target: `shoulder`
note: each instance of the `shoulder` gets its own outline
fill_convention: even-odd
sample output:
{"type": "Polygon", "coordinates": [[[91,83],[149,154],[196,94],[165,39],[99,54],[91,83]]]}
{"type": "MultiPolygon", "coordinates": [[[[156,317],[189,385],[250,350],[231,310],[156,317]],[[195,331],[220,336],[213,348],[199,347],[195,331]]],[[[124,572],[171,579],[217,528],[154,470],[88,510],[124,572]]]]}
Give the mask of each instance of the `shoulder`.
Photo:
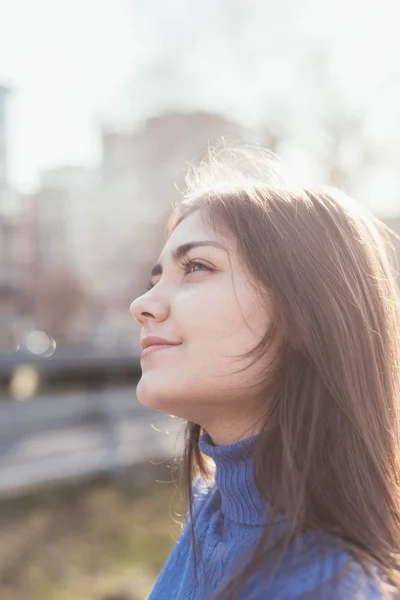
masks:
{"type": "Polygon", "coordinates": [[[266,600],[272,598],[276,600],[359,600],[399,600],[400,596],[397,592],[384,596],[378,583],[378,575],[376,570],[369,573],[347,552],[331,540],[326,540],[321,545],[321,538],[314,542],[309,537],[301,552],[291,553],[289,552],[275,576],[265,588],[260,588],[257,597],[261,600],[266,600]]]}
{"type": "MultiPolygon", "coordinates": [[[[384,595],[377,581],[378,579],[377,573],[372,574],[367,572],[362,565],[345,552],[339,557],[331,557],[327,556],[321,564],[313,566],[304,567],[305,571],[305,577],[308,578],[308,587],[303,599],[314,600],[320,599],[329,600],[384,600],[384,595]]],[[[400,597],[397,595],[387,596],[393,600],[400,597]]]]}
{"type": "Polygon", "coordinates": [[[305,594],[304,598],[311,600],[322,598],[326,600],[383,600],[384,597],[379,585],[379,578],[377,569],[371,565],[369,571],[360,563],[345,549],[340,541],[324,534],[314,534],[305,535],[303,548],[304,556],[300,556],[298,570],[294,572],[295,577],[302,582],[305,594]]]}

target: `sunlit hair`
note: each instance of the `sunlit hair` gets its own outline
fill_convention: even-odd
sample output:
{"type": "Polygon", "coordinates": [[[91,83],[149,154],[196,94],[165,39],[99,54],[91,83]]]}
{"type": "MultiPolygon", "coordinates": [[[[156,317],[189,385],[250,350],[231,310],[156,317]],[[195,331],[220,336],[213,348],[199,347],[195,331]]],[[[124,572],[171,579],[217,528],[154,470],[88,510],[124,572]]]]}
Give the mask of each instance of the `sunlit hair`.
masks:
{"type": "MultiPolygon", "coordinates": [[[[265,377],[265,414],[254,461],[256,483],[260,493],[269,501],[272,509],[271,519],[246,568],[237,570],[221,595],[229,590],[229,598],[234,599],[253,573],[261,568],[265,574],[276,568],[287,547],[305,531],[324,532],[325,537],[349,552],[367,572],[379,570],[386,580],[400,587],[399,344],[399,302],[395,256],[390,230],[358,203],[335,188],[301,189],[283,181],[279,173],[280,165],[271,155],[246,151],[223,150],[219,153],[211,151],[207,160],[189,174],[187,190],[169,222],[168,233],[197,209],[214,229],[236,240],[240,259],[259,286],[274,302],[275,320],[262,341],[248,356],[254,361],[261,360],[278,334],[282,342],[273,367],[265,377]],[[270,535],[278,512],[288,518],[290,525],[271,548],[270,535]]],[[[212,474],[198,448],[201,425],[187,422],[183,474],[195,548],[192,482],[197,472],[210,479],[212,474]]],[[[195,551],[194,569],[198,569],[195,551]]]]}

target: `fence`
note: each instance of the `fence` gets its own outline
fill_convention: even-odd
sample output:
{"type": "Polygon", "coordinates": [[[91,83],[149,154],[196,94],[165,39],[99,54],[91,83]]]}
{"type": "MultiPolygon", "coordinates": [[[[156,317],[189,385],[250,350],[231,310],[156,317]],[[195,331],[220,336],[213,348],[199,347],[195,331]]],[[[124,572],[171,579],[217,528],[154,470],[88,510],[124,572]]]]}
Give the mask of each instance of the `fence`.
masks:
{"type": "Polygon", "coordinates": [[[26,402],[0,402],[0,494],[14,492],[33,485],[104,473],[119,476],[128,466],[172,457],[181,451],[183,422],[142,406],[137,400],[134,387],[109,386],[97,391],[62,394],[32,399],[26,402]]]}

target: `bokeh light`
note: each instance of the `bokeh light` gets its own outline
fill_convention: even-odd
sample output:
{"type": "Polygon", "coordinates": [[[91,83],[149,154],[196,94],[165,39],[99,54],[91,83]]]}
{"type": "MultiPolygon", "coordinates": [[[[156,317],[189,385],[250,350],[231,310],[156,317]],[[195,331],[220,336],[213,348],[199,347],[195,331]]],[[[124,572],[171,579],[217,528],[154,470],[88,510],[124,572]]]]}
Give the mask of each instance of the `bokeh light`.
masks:
{"type": "Polygon", "coordinates": [[[56,343],[54,339],[49,336],[43,331],[36,330],[29,333],[25,340],[26,348],[33,354],[48,357],[52,355],[56,348],[56,343]]]}
{"type": "Polygon", "coordinates": [[[15,369],[10,382],[9,389],[10,394],[13,399],[21,401],[25,401],[33,397],[37,392],[40,386],[40,375],[37,369],[30,365],[21,365],[15,369]]]}

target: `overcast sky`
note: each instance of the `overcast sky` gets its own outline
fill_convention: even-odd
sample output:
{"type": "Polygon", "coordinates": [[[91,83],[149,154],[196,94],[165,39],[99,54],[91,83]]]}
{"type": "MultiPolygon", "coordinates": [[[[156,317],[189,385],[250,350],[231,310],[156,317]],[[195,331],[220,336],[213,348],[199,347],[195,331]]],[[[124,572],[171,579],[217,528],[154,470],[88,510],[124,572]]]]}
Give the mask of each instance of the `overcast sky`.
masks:
{"type": "MultiPolygon", "coordinates": [[[[14,88],[8,103],[9,122],[8,126],[10,174],[11,181],[19,190],[28,191],[35,187],[39,170],[67,163],[95,165],[99,159],[98,130],[100,123],[139,119],[165,108],[203,108],[221,111],[256,126],[260,107],[266,94],[279,99],[279,95],[293,93],[293,69],[305,39],[328,46],[334,59],[336,85],[341,89],[348,103],[357,106],[383,90],[400,60],[400,45],[398,33],[397,0],[304,0],[300,3],[295,0],[270,1],[266,0],[115,0],[0,0],[0,82],[14,88]]],[[[393,123],[386,123],[381,112],[371,116],[371,127],[381,135],[390,137],[393,123]]],[[[387,95],[388,110],[396,114],[396,105],[400,103],[400,91],[397,96],[387,95]]],[[[298,92],[301,105],[301,88],[298,92]]]]}

